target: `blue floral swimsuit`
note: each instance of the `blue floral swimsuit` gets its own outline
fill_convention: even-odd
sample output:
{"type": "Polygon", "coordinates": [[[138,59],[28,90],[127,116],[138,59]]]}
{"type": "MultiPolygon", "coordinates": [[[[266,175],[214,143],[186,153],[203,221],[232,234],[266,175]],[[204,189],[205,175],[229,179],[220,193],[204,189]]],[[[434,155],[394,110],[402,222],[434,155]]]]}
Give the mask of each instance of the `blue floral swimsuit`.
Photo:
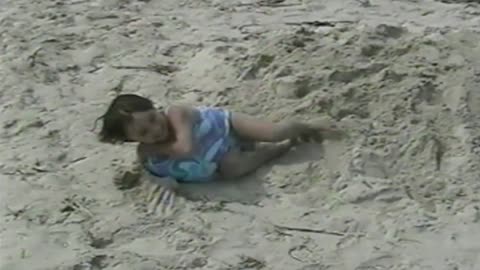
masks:
{"type": "Polygon", "coordinates": [[[223,156],[236,146],[237,142],[231,129],[231,112],[218,108],[204,107],[198,107],[199,117],[194,123],[193,128],[194,154],[191,158],[174,159],[164,156],[149,157],[144,165],[146,170],[158,177],[170,177],[182,182],[204,182],[212,180],[214,175],[218,168],[218,164],[223,156]]]}

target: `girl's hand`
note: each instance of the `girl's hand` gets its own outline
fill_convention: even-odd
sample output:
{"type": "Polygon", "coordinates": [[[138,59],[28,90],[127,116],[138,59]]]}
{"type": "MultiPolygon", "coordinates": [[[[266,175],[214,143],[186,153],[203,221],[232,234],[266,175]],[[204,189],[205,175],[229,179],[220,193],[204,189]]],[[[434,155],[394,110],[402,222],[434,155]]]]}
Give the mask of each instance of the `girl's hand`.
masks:
{"type": "Polygon", "coordinates": [[[172,212],[175,206],[176,194],[174,189],[170,187],[166,186],[159,185],[155,185],[150,191],[147,198],[148,208],[148,214],[155,214],[159,205],[161,208],[161,213],[164,214],[172,212]]]}
{"type": "Polygon", "coordinates": [[[176,199],[176,190],[179,184],[173,179],[168,177],[162,178],[151,175],[149,175],[150,179],[150,183],[149,190],[146,200],[148,204],[148,214],[154,214],[159,206],[161,207],[161,213],[166,214],[170,213],[174,210],[176,199]]]}

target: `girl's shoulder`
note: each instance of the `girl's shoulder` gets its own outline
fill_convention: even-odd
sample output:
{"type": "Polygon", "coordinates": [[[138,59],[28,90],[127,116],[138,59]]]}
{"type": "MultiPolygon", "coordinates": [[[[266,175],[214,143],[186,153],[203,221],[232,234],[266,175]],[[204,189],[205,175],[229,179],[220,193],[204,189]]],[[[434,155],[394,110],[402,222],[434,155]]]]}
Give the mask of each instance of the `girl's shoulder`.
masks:
{"type": "Polygon", "coordinates": [[[198,107],[188,105],[180,104],[171,104],[163,109],[163,112],[167,115],[178,114],[178,113],[182,114],[187,113],[185,114],[193,115],[197,113],[198,109],[198,107]]]}
{"type": "Polygon", "coordinates": [[[163,108],[163,110],[166,114],[168,111],[181,109],[188,110],[196,110],[200,111],[209,110],[222,110],[224,109],[216,106],[206,105],[197,105],[195,106],[178,103],[179,104],[171,104],[163,108]]]}
{"type": "Polygon", "coordinates": [[[196,106],[195,109],[202,112],[211,111],[215,112],[222,111],[228,111],[224,108],[215,106],[202,105],[200,106],[196,106]]]}
{"type": "Polygon", "coordinates": [[[174,103],[176,104],[171,104],[165,107],[164,106],[164,111],[177,108],[190,109],[208,108],[212,108],[210,109],[217,108],[217,109],[219,108],[215,106],[205,105],[194,105],[179,103],[174,103]]]}
{"type": "Polygon", "coordinates": [[[186,116],[194,121],[196,121],[207,118],[211,118],[214,116],[227,115],[228,111],[222,108],[214,106],[203,105],[197,106],[192,106],[176,104],[172,104],[164,110],[167,116],[171,119],[179,119],[179,115],[183,115],[186,116]]]}

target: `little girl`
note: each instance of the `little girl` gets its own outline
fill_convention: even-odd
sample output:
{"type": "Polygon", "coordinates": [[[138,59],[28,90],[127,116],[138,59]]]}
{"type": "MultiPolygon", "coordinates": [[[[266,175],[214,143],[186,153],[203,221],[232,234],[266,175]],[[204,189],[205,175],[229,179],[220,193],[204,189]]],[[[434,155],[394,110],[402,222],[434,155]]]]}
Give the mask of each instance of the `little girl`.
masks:
{"type": "Polygon", "coordinates": [[[331,135],[335,133],[331,129],[294,121],[275,123],[235,112],[213,107],[194,107],[173,105],[164,111],[156,109],[152,101],[146,98],[132,94],[124,94],[116,97],[111,103],[106,113],[98,119],[103,119],[103,126],[99,135],[102,142],[114,143],[131,142],[138,142],[137,154],[142,165],[147,171],[158,177],[167,177],[180,182],[199,182],[210,181],[216,178],[237,178],[252,172],[264,164],[288,151],[294,142],[300,140],[321,140],[323,135],[331,135]],[[255,142],[265,142],[256,147],[255,142]]]}

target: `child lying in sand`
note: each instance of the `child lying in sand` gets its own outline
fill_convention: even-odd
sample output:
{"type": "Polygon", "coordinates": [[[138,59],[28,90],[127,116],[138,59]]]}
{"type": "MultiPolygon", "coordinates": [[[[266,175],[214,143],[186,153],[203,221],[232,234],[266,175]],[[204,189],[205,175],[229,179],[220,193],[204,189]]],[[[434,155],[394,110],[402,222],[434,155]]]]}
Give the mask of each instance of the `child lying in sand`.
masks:
{"type": "Polygon", "coordinates": [[[138,142],[137,153],[140,162],[146,171],[150,172],[154,176],[173,179],[179,182],[201,182],[210,181],[217,178],[235,178],[243,176],[254,171],[261,166],[288,151],[296,141],[320,141],[323,135],[331,135],[333,130],[328,128],[295,121],[275,123],[215,107],[193,107],[173,105],[164,111],[156,109],[152,101],[141,96],[130,94],[124,94],[116,97],[111,103],[106,113],[102,116],[103,126],[99,135],[101,141],[109,143],[138,142]],[[255,142],[264,142],[256,147],[255,142]]]}

